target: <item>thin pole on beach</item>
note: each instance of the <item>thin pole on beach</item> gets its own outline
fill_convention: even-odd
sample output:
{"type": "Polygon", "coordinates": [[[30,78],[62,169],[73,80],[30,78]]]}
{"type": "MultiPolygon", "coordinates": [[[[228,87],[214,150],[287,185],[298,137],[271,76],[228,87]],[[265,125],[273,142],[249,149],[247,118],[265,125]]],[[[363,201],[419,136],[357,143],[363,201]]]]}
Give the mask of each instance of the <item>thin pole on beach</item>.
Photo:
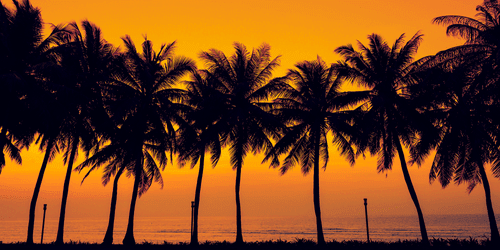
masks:
{"type": "Polygon", "coordinates": [[[193,236],[194,220],[194,213],[195,203],[193,200],[191,203],[192,212],[191,215],[191,237],[193,236]]]}
{"type": "Polygon", "coordinates": [[[369,233],[368,220],[367,205],[367,198],[364,198],[365,214],[366,224],[367,236],[367,240],[368,244],[370,242],[369,233]]]}
{"type": "Polygon", "coordinates": [[[43,211],[44,209],[43,220],[42,226],[41,237],[41,244],[43,244],[44,227],[45,223],[45,217],[47,208],[47,204],[44,204],[43,211]]]}

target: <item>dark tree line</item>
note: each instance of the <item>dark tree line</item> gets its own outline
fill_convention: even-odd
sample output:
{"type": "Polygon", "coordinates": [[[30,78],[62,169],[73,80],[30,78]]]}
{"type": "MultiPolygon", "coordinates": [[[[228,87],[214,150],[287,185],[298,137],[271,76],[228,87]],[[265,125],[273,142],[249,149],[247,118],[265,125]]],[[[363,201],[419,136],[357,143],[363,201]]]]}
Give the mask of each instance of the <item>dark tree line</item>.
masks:
{"type": "Polygon", "coordinates": [[[27,0],[14,2],[14,8],[0,7],[0,156],[0,172],[7,156],[21,165],[21,149],[36,145],[45,152],[30,207],[27,243],[33,243],[33,230],[37,200],[46,167],[56,154],[62,153],[67,169],[64,185],[56,244],[63,244],[65,214],[72,171],[86,171],[85,179],[91,172],[103,167],[103,185],[113,180],[113,189],[108,227],[103,242],[112,245],[118,181],[123,174],[135,178],[124,244],[135,244],[133,231],[135,206],[138,198],[155,182],[163,185],[161,171],[175,157],[179,166],[199,167],[194,206],[194,228],[190,244],[198,245],[198,217],[205,156],[210,155],[212,166],[216,166],[224,148],[229,148],[230,162],[236,173],[235,187],[237,223],[236,243],[243,243],[240,197],[241,172],[246,154],[264,153],[264,161],[284,173],[299,164],[304,175],[313,172],[313,198],[317,229],[318,244],[324,244],[319,191],[319,171],[328,165],[331,144],[353,165],[358,156],[368,153],[378,156],[377,169],[381,172],[390,170],[397,155],[411,197],[417,211],[423,244],[429,245],[424,217],[406,164],[422,164],[431,152],[436,152],[429,177],[445,186],[452,182],[467,183],[469,192],[478,184],[483,184],[493,243],[500,244],[500,238],[491,200],[491,193],[485,167],[490,166],[495,177],[500,178],[500,109],[500,71],[498,67],[500,55],[500,5],[497,1],[487,0],[477,7],[477,18],[458,16],[440,16],[432,21],[447,27],[447,34],[464,38],[464,44],[415,61],[415,56],[423,36],[419,32],[406,41],[404,33],[391,46],[378,34],[368,35],[368,44],[346,45],[334,49],[343,59],[330,65],[321,59],[299,62],[283,77],[273,77],[272,73],[279,65],[281,57],[272,57],[268,43],[249,51],[243,44],[234,43],[235,53],[228,56],[215,48],[199,54],[206,69],[198,69],[192,59],[174,55],[175,43],[162,44],[157,52],[146,36],[139,51],[129,36],[123,36],[124,50],[105,41],[96,25],[88,21],[54,26],[48,36],[42,37],[43,24],[40,11],[27,0]],[[342,84],[356,84],[366,90],[346,92],[341,91],[342,84]],[[77,166],[73,166],[79,152],[85,152],[85,161],[77,166]],[[409,149],[410,155],[405,157],[404,149],[409,149]]]}

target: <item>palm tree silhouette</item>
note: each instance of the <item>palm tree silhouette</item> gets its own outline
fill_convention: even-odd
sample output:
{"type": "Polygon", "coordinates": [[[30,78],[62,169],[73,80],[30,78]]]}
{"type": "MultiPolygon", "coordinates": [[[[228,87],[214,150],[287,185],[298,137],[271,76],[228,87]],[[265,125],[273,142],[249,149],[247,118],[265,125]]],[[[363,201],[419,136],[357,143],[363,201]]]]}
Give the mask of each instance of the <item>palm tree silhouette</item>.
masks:
{"type": "Polygon", "coordinates": [[[191,245],[198,245],[198,219],[201,189],[204,167],[205,155],[207,151],[211,154],[212,167],[216,167],[221,155],[221,147],[219,133],[217,130],[217,123],[222,115],[220,111],[224,110],[224,101],[223,94],[214,88],[213,83],[203,71],[196,71],[191,76],[191,80],[187,82],[188,97],[186,102],[192,109],[186,115],[187,122],[189,122],[189,126],[182,126],[179,130],[179,136],[177,150],[178,154],[178,162],[181,167],[190,162],[193,169],[199,160],[199,170],[197,180],[195,195],[193,217],[193,230],[191,236],[191,245]]]}
{"type": "Polygon", "coordinates": [[[434,19],[434,23],[447,26],[447,34],[460,37],[466,39],[465,44],[438,53],[431,62],[433,66],[442,68],[445,73],[450,76],[445,83],[448,88],[443,91],[450,95],[449,101],[444,103],[446,110],[446,119],[440,123],[443,133],[437,145],[437,150],[430,176],[431,180],[438,178],[444,188],[453,178],[456,183],[469,183],[468,189],[470,193],[478,183],[482,183],[485,191],[487,209],[491,233],[491,239],[495,244],[500,244],[500,236],[493,209],[489,184],[484,165],[492,161],[492,172],[497,173],[499,168],[497,164],[499,153],[498,146],[495,142],[498,135],[498,119],[495,114],[498,109],[498,79],[499,81],[498,69],[500,54],[500,5],[497,1],[485,0],[482,4],[477,6],[477,19],[454,15],[441,16],[434,19]]]}
{"type": "Polygon", "coordinates": [[[171,141],[175,140],[174,125],[184,124],[180,110],[185,112],[186,106],[179,101],[186,99],[186,91],[171,88],[183,75],[195,68],[193,60],[182,57],[172,57],[176,42],[166,45],[162,45],[160,52],[156,53],[152,47],[152,42],[146,39],[143,45],[143,53],[138,53],[130,37],[123,37],[126,47],[126,51],[122,56],[121,68],[115,74],[116,79],[103,85],[103,96],[105,105],[114,125],[105,129],[104,140],[108,143],[91,157],[80,164],[75,170],[80,171],[89,166],[90,168],[83,180],[93,171],[105,165],[102,181],[105,186],[114,174],[113,189],[108,227],[102,244],[112,244],[118,184],[119,177],[126,171],[135,177],[131,208],[124,244],[134,244],[135,240],[133,236],[133,221],[136,198],[146,192],[154,180],[163,185],[159,168],[163,169],[167,162],[167,151],[173,150],[171,141]],[[159,162],[159,167],[155,162],[155,158],[159,162]],[[163,126],[167,123],[167,130],[163,126]]]}
{"type": "Polygon", "coordinates": [[[419,63],[413,63],[413,58],[423,37],[420,33],[416,33],[408,42],[404,43],[404,34],[399,37],[391,48],[378,34],[368,35],[369,43],[368,47],[358,42],[360,52],[355,50],[351,45],[338,47],[335,51],[345,59],[335,66],[341,76],[347,80],[353,82],[370,89],[371,93],[367,101],[357,109],[365,112],[358,121],[361,136],[354,140],[361,153],[367,149],[373,154],[378,154],[378,170],[382,172],[392,168],[395,151],[399,156],[404,178],[418,215],[423,244],[429,245],[424,219],[414,187],[409,174],[401,142],[406,145],[410,145],[411,140],[417,131],[414,126],[419,120],[421,116],[407,94],[405,88],[414,83],[411,74],[419,63]]]}
{"type": "Polygon", "coordinates": [[[86,20],[82,22],[83,35],[76,23],[70,23],[67,30],[71,33],[66,36],[65,43],[57,48],[57,58],[61,70],[53,80],[57,85],[60,100],[67,109],[65,120],[60,130],[63,138],[65,151],[64,160],[67,165],[66,177],[65,177],[56,244],[63,244],[65,213],[73,164],[77,156],[79,145],[87,152],[87,158],[90,151],[98,148],[98,140],[99,136],[96,132],[100,125],[109,120],[102,101],[100,86],[103,82],[111,80],[113,64],[117,55],[117,49],[102,39],[100,28],[86,20]]]}
{"type": "Polygon", "coordinates": [[[12,158],[20,163],[19,147],[27,147],[32,143],[36,133],[38,133],[38,138],[36,142],[40,144],[40,149],[45,151],[43,162],[38,176],[30,206],[27,239],[28,244],[32,245],[36,204],[47,163],[52,159],[58,149],[56,146],[61,117],[57,112],[56,95],[50,92],[55,90],[52,82],[47,81],[48,76],[55,70],[54,47],[60,43],[66,31],[63,26],[54,26],[49,35],[44,38],[42,32],[43,25],[40,10],[32,6],[29,0],[20,2],[13,1],[15,9],[11,10],[2,5],[0,11],[1,38],[0,43],[0,74],[2,87],[5,91],[0,94],[1,103],[0,137],[1,163],[4,162],[3,150],[9,153],[12,158]],[[16,109],[5,108],[14,105],[16,109]]]}
{"type": "Polygon", "coordinates": [[[446,73],[450,76],[445,85],[447,94],[452,96],[448,101],[441,103],[444,110],[444,118],[437,123],[442,132],[436,145],[436,154],[431,169],[430,176],[431,182],[437,178],[444,188],[453,180],[458,184],[468,183],[468,192],[472,191],[476,185],[482,183],[486,198],[486,205],[490,226],[492,242],[499,243],[500,238],[491,199],[491,192],[484,165],[492,162],[492,171],[497,174],[499,168],[498,161],[500,153],[496,140],[498,132],[498,117],[496,117],[497,107],[491,105],[492,95],[496,86],[483,87],[483,79],[480,74],[472,74],[469,65],[465,67],[457,67],[446,73]]]}
{"type": "Polygon", "coordinates": [[[244,159],[248,152],[257,153],[271,149],[272,143],[269,137],[277,138],[280,132],[276,129],[282,125],[272,115],[264,111],[264,106],[261,102],[266,101],[272,91],[273,86],[269,82],[273,71],[279,64],[279,57],[272,59],[270,53],[270,46],[266,43],[249,53],[242,43],[234,43],[236,52],[228,59],[222,51],[214,49],[201,53],[200,57],[205,63],[208,69],[203,71],[213,81],[214,88],[221,92],[225,104],[219,112],[222,114],[218,122],[216,131],[220,133],[222,146],[230,146],[230,163],[236,171],[236,181],[235,186],[237,227],[236,244],[244,243],[242,232],[240,194],[241,171],[244,159]]]}
{"type": "Polygon", "coordinates": [[[133,233],[133,227],[135,207],[137,196],[143,194],[149,187],[153,180],[162,184],[161,170],[167,165],[167,151],[171,151],[175,137],[175,124],[183,123],[177,107],[185,105],[177,103],[185,94],[184,90],[172,88],[186,73],[195,69],[195,65],[192,60],[184,57],[173,57],[174,42],[167,45],[163,44],[158,54],[154,51],[152,42],[146,38],[142,45],[142,54],[137,51],[134,44],[128,35],[122,39],[125,44],[124,62],[121,73],[115,81],[106,86],[105,94],[112,99],[108,111],[119,126],[122,134],[127,136],[123,144],[125,152],[133,161],[133,168],[131,173],[134,177],[134,185],[126,234],[123,243],[127,244],[135,244],[133,233]]]}
{"type": "Polygon", "coordinates": [[[263,161],[273,158],[271,166],[276,167],[280,166],[278,156],[286,153],[287,155],[280,169],[281,174],[285,173],[296,164],[300,164],[302,172],[305,176],[313,169],[313,186],[314,208],[316,218],[318,245],[326,245],[323,233],[320,204],[319,183],[320,162],[323,162],[322,166],[325,170],[329,159],[327,133],[333,133],[333,142],[352,165],[355,160],[355,153],[350,144],[348,134],[353,133],[351,125],[352,116],[347,109],[366,97],[367,92],[340,92],[341,81],[337,76],[333,67],[329,67],[319,56],[316,61],[305,61],[295,64],[296,69],[290,70],[284,79],[275,82],[279,91],[279,97],[273,103],[273,113],[282,118],[289,127],[285,134],[279,140],[263,161]],[[286,83],[289,79],[293,85],[286,83]]]}
{"type": "Polygon", "coordinates": [[[64,127],[66,119],[65,115],[67,110],[65,106],[62,106],[57,94],[50,88],[37,88],[37,96],[31,100],[31,102],[35,101],[38,108],[35,111],[41,112],[35,117],[38,119],[37,128],[38,137],[35,143],[39,144],[40,150],[45,152],[42,164],[39,173],[30,205],[30,210],[28,226],[28,233],[27,244],[33,244],[33,234],[36,204],[43,178],[46,167],[49,162],[54,159],[55,155],[62,149],[67,149],[69,146],[64,144],[68,138],[64,136],[65,134],[61,132],[61,128],[64,127]]]}

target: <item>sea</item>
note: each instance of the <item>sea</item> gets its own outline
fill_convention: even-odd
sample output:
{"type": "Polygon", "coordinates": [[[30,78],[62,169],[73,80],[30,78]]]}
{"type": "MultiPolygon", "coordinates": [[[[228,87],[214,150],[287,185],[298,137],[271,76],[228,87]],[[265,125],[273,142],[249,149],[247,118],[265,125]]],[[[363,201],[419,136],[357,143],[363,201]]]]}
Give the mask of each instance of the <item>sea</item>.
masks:
{"type": "MultiPolygon", "coordinates": [[[[294,241],[301,239],[310,240],[316,240],[316,226],[314,217],[301,218],[293,217],[242,217],[243,239],[248,242],[267,241],[271,240],[294,241]]],[[[458,215],[425,215],[426,225],[429,238],[458,239],[476,239],[480,241],[489,238],[490,232],[487,215],[462,214],[458,215]]],[[[152,243],[156,244],[189,242],[191,229],[191,217],[157,217],[152,218],[135,218],[134,236],[137,243],[152,243]]],[[[370,217],[368,225],[370,240],[378,241],[393,242],[401,240],[420,240],[419,219],[415,216],[388,216],[370,217]]],[[[341,218],[322,218],[324,233],[326,241],[348,241],[352,240],[367,241],[367,231],[365,217],[343,217],[341,218]]],[[[101,243],[107,227],[107,219],[77,219],[67,218],[65,225],[65,242],[78,242],[101,243]]],[[[222,241],[233,242],[236,236],[236,222],[234,217],[199,217],[199,241],[224,242],[222,241]]],[[[15,221],[0,221],[0,241],[4,243],[26,242],[28,220],[17,220],[15,221]]],[[[44,243],[54,242],[56,238],[58,220],[46,220],[43,239],[44,243]]],[[[126,232],[127,218],[117,218],[115,224],[114,243],[120,244],[126,232]]],[[[37,221],[35,226],[34,237],[35,244],[41,242],[42,221],[37,221]]],[[[497,224],[500,225],[500,217],[497,216],[497,224]]]]}

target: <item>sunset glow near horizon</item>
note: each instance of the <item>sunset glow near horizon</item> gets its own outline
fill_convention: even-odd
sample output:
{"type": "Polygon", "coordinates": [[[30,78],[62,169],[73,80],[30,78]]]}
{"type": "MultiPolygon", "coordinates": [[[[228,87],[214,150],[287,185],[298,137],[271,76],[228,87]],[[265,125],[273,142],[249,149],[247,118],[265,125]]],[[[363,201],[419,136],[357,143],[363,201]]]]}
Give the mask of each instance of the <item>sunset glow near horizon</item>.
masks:
{"type": "MultiPolygon", "coordinates": [[[[418,1],[383,0],[379,1],[361,0],[344,1],[296,0],[215,1],[187,0],[178,2],[155,0],[139,2],[127,0],[117,1],[102,1],[32,0],[32,4],[40,9],[45,23],[59,24],[87,19],[100,27],[106,40],[117,46],[123,46],[120,37],[129,34],[139,48],[145,34],[157,50],[162,43],[177,41],[176,55],[182,55],[195,59],[199,68],[205,67],[198,59],[198,54],[211,48],[219,49],[230,55],[234,52],[233,41],[241,42],[250,50],[264,42],[270,44],[272,56],[281,55],[281,65],[272,76],[282,76],[299,61],[316,59],[318,55],[328,63],[333,63],[341,58],[332,51],[339,46],[360,42],[367,44],[367,34],[378,33],[392,46],[395,39],[405,32],[407,40],[419,31],[425,34],[416,59],[464,43],[459,39],[445,36],[445,27],[430,23],[433,17],[453,14],[474,17],[476,6],[483,1],[456,0],[418,1]]],[[[358,158],[353,167],[336,152],[335,146],[330,145],[331,156],[326,170],[320,173],[322,216],[330,217],[364,216],[363,198],[368,198],[369,213],[377,216],[414,215],[417,224],[415,209],[406,187],[397,158],[394,163],[393,170],[378,174],[376,168],[376,157],[358,158]]],[[[263,155],[247,155],[242,170],[241,196],[244,231],[245,216],[301,216],[313,219],[312,174],[304,176],[298,166],[281,177],[277,169],[269,169],[269,164],[261,164],[263,155]]],[[[198,167],[179,169],[175,161],[162,172],[165,185],[162,190],[156,183],[138,200],[135,217],[191,216],[190,202],[194,197],[198,167]]],[[[437,181],[430,186],[428,177],[432,157],[429,157],[422,167],[412,166],[410,172],[424,215],[429,214],[486,214],[483,186],[479,184],[470,195],[466,190],[466,185],[458,186],[451,184],[444,190],[437,181]]],[[[22,153],[23,166],[8,161],[0,176],[0,220],[28,220],[29,205],[43,156],[38,150],[38,145],[32,145],[29,150],[22,153]]],[[[236,173],[231,169],[227,150],[215,168],[206,167],[202,185],[200,209],[200,225],[204,216],[235,216],[234,185],[236,173]]],[[[84,172],[72,174],[66,218],[108,218],[112,184],[102,187],[100,171],[93,173],[81,184],[84,172]]],[[[48,204],[47,219],[58,219],[66,167],[60,154],[47,168],[38,201],[36,220],[41,221],[43,204],[48,204]]],[[[121,178],[118,192],[117,217],[127,217],[132,190],[132,179],[121,178]]],[[[500,213],[500,180],[493,177],[488,165],[493,204],[496,214],[500,213]]],[[[2,4],[12,7],[11,1],[2,0],[2,4]]],[[[77,162],[83,162],[82,153],[77,162]]]]}

